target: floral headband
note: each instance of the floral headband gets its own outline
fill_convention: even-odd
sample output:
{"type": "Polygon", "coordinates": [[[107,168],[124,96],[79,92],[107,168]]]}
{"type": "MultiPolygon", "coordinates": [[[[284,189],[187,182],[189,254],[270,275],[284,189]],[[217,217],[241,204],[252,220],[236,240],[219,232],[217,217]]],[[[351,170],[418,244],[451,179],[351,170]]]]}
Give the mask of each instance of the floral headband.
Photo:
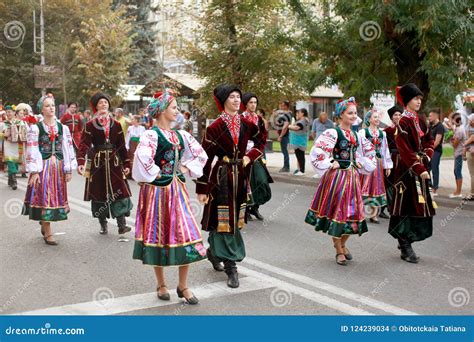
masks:
{"type": "Polygon", "coordinates": [[[340,118],[342,113],[346,110],[349,105],[353,105],[357,106],[357,104],[354,97],[350,97],[349,99],[343,100],[338,101],[335,108],[335,116],[338,118],[340,118]]]}
{"type": "Polygon", "coordinates": [[[47,98],[49,98],[53,100],[54,103],[54,98],[52,93],[48,93],[48,94],[42,96],[39,100],[37,104],[38,110],[41,114],[43,108],[44,102],[47,98]]]}
{"type": "Polygon", "coordinates": [[[170,104],[175,98],[174,93],[170,90],[168,89],[164,92],[160,91],[155,93],[153,97],[153,99],[147,107],[147,111],[152,117],[156,117],[165,110],[167,109],[170,104]]]}

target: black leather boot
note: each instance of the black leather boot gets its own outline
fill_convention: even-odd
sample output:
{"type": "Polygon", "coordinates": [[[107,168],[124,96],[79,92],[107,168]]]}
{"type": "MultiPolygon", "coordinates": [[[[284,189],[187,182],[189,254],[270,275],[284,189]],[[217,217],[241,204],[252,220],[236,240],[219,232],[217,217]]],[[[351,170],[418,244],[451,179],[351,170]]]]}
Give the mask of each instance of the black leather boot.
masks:
{"type": "Polygon", "coordinates": [[[263,221],[264,219],[264,217],[259,213],[258,206],[251,206],[253,207],[249,208],[249,213],[257,218],[258,220],[263,221]]]}
{"type": "Polygon", "coordinates": [[[99,218],[99,221],[101,228],[99,233],[103,235],[107,234],[108,233],[107,220],[106,218],[99,218]]]}
{"type": "Polygon", "coordinates": [[[400,238],[398,239],[401,253],[400,258],[401,256],[401,259],[411,263],[418,263],[419,259],[413,249],[410,242],[406,240],[400,238]]]}
{"type": "Polygon", "coordinates": [[[239,285],[239,281],[237,269],[235,269],[228,274],[227,286],[231,288],[238,288],[240,284],[239,285]]]}
{"type": "Polygon", "coordinates": [[[17,188],[17,181],[16,174],[12,174],[11,177],[12,175],[12,183],[11,188],[14,190],[18,189],[17,188]]]}
{"type": "Polygon", "coordinates": [[[237,268],[235,261],[228,260],[224,260],[224,265],[225,271],[228,277],[227,284],[228,287],[233,288],[238,288],[240,284],[239,283],[237,268]]]}
{"type": "Polygon", "coordinates": [[[211,251],[209,247],[206,252],[208,260],[210,261],[215,271],[219,272],[223,272],[224,270],[224,268],[220,261],[220,259],[214,256],[211,251]]]}
{"type": "Polygon", "coordinates": [[[381,218],[387,219],[391,218],[385,213],[385,211],[387,207],[388,206],[383,206],[381,209],[379,216],[381,218]]]}
{"type": "Polygon", "coordinates": [[[127,226],[126,224],[126,220],[125,216],[121,216],[116,218],[118,227],[118,234],[124,234],[131,231],[131,227],[127,226]]]}

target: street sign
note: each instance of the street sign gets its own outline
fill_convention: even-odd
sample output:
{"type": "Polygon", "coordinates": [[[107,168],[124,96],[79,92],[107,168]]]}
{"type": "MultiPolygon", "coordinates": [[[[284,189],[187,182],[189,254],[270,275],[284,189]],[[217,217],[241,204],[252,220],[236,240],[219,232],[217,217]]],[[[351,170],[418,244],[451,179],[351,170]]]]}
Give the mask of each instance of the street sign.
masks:
{"type": "Polygon", "coordinates": [[[41,88],[39,89],[48,88],[60,88],[62,85],[62,76],[61,69],[57,67],[53,66],[39,65],[35,65],[34,68],[35,88],[41,88]]]}

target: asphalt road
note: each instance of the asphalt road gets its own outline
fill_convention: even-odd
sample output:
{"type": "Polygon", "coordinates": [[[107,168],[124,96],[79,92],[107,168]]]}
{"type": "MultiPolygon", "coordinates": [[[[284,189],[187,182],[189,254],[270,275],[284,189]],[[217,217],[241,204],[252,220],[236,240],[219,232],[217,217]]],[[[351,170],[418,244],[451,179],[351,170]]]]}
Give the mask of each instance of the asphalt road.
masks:
{"type": "MultiPolygon", "coordinates": [[[[5,175],[0,176],[0,189],[2,233],[0,243],[0,314],[102,314],[135,315],[338,315],[342,314],[385,315],[413,314],[442,315],[471,314],[474,310],[472,281],[474,253],[473,235],[474,211],[457,208],[438,208],[433,238],[413,245],[421,260],[419,264],[409,264],[400,259],[396,241],[387,232],[388,221],[382,220],[380,225],[369,224],[369,232],[361,237],[351,237],[347,245],[355,258],[345,267],[336,265],[334,249],[328,236],[318,232],[303,221],[315,189],[307,185],[273,183],[273,199],[260,209],[266,220],[250,222],[243,231],[248,256],[239,266],[241,285],[239,289],[226,288],[226,274],[214,272],[207,260],[193,265],[190,272],[189,284],[201,302],[196,306],[184,305],[173,290],[177,284],[177,268],[168,268],[166,272],[172,295],[171,302],[158,301],[155,293],[156,283],[152,268],[132,259],[133,237],[129,232],[128,241],[119,241],[116,226],[109,226],[109,235],[98,235],[99,223],[90,216],[90,203],[82,201],[84,180],[75,173],[68,190],[72,210],[67,221],[52,225],[60,246],[46,246],[41,238],[39,224],[19,215],[26,187],[26,179],[19,179],[19,189],[15,191],[8,189],[5,175]]],[[[200,217],[202,208],[195,199],[193,182],[188,182],[194,210],[200,217]]],[[[138,186],[131,182],[136,204],[138,186]]],[[[129,222],[133,224],[135,208],[129,222]]]]}

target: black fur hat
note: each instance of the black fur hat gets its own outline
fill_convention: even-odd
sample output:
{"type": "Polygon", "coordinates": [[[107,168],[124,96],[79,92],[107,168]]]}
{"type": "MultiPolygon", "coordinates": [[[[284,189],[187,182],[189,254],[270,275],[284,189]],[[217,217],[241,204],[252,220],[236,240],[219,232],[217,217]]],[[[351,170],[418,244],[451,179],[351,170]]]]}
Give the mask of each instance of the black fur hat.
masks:
{"type": "Polygon", "coordinates": [[[215,88],[213,92],[214,96],[214,99],[219,110],[219,111],[223,111],[224,109],[224,104],[227,99],[231,93],[235,91],[239,93],[242,98],[242,93],[239,87],[235,85],[227,84],[221,84],[215,88]]]}

